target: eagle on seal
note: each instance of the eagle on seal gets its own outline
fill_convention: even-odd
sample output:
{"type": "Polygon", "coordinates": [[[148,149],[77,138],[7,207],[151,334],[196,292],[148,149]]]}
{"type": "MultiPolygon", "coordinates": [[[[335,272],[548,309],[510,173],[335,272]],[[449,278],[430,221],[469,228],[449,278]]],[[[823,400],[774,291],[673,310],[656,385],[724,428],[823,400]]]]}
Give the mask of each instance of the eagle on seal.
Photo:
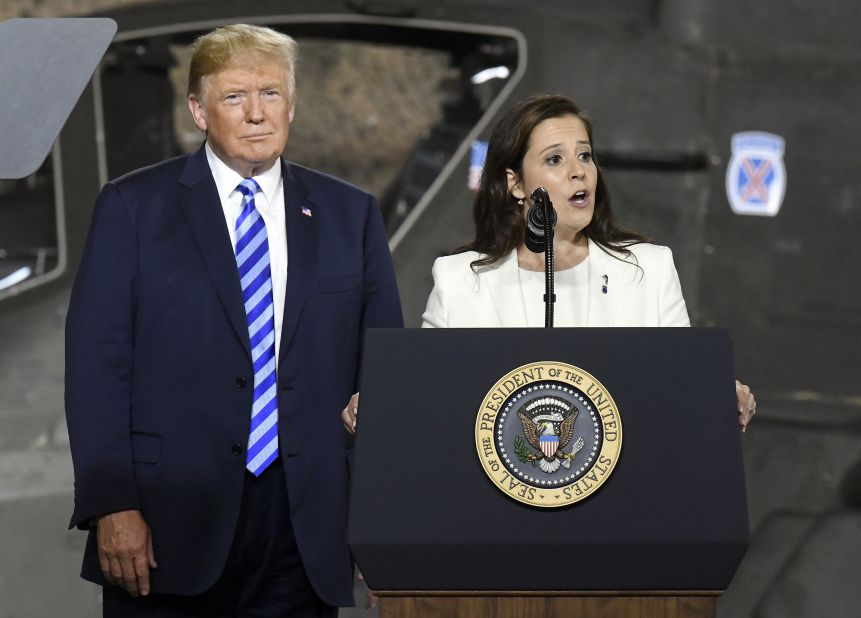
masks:
{"type": "Polygon", "coordinates": [[[559,399],[549,397],[535,400],[522,407],[517,414],[521,421],[525,437],[530,445],[538,451],[527,456],[530,462],[537,461],[540,468],[547,473],[555,472],[561,465],[570,468],[570,462],[582,448],[584,444],[582,436],[575,442],[569,454],[562,452],[573,436],[575,423],[579,410],[559,399]],[[570,412],[567,417],[561,412],[570,412]]]}

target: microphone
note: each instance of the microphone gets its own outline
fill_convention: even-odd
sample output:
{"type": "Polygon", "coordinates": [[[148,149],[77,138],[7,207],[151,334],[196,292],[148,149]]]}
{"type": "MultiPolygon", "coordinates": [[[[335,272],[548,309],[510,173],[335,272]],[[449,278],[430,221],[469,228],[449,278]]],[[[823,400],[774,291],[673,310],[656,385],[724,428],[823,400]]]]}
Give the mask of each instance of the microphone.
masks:
{"type": "Polygon", "coordinates": [[[525,235],[525,244],[530,251],[537,253],[543,253],[545,250],[545,225],[544,204],[547,204],[550,215],[551,242],[552,240],[552,229],[555,225],[557,221],[557,215],[546,189],[542,187],[538,187],[532,193],[531,198],[533,205],[529,208],[526,219],[526,223],[527,227],[525,235]]]}

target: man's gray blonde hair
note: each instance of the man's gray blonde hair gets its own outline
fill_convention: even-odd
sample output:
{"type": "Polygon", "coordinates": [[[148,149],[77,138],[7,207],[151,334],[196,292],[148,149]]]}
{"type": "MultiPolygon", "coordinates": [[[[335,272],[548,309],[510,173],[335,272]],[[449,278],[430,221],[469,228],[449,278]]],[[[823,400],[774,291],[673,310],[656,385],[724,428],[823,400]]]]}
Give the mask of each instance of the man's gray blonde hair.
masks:
{"type": "Polygon", "coordinates": [[[292,105],[295,101],[295,68],[298,52],[298,45],[292,37],[267,27],[245,24],[234,24],[218,28],[198,38],[191,46],[192,53],[188,81],[188,95],[202,100],[205,94],[209,77],[236,62],[274,60],[282,64],[284,69],[288,100],[292,105]]]}

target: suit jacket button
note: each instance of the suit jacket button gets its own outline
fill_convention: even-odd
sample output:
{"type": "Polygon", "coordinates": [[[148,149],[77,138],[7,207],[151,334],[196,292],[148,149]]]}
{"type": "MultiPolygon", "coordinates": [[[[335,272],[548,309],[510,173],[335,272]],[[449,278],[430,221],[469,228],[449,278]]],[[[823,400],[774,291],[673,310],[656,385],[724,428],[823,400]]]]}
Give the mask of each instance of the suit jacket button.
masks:
{"type": "Polygon", "coordinates": [[[241,444],[237,443],[233,444],[231,450],[232,454],[237,455],[241,455],[243,452],[243,447],[241,444]]]}
{"type": "Polygon", "coordinates": [[[237,388],[243,389],[247,387],[247,382],[246,378],[242,377],[237,377],[235,383],[237,388]]]}

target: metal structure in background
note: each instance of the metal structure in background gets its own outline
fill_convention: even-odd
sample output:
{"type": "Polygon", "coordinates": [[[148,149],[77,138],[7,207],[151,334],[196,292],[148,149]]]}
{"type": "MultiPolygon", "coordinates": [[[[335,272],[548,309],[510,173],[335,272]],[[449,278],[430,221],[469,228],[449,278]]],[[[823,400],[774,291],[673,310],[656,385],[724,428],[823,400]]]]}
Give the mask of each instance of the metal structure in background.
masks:
{"type": "Polygon", "coordinates": [[[0,151],[0,299],[7,288],[19,292],[48,282],[65,270],[65,228],[57,223],[63,209],[62,191],[55,191],[53,185],[60,162],[49,154],[69,114],[89,81],[116,31],[116,25],[111,19],[99,18],[54,19],[13,19],[0,23],[0,75],[5,86],[0,92],[0,134],[4,147],[0,151]]]}
{"type": "MultiPolygon", "coordinates": [[[[765,2],[754,8],[740,2],[630,2],[624,7],[550,1],[525,12],[517,1],[478,2],[260,2],[238,13],[234,2],[206,2],[205,22],[198,2],[182,2],[133,7],[112,13],[120,28],[97,79],[83,97],[62,134],[55,170],[48,161],[25,189],[28,206],[2,207],[4,219],[25,223],[1,226],[17,235],[14,251],[0,242],[0,268],[8,268],[10,258],[54,259],[42,219],[50,179],[62,174],[65,209],[63,225],[68,240],[66,273],[50,286],[62,296],[77,263],[93,199],[104,179],[179,152],[173,125],[174,92],[167,74],[173,62],[170,46],[184,45],[209,27],[242,19],[271,25],[304,40],[349,41],[443,52],[457,77],[439,86],[440,114],[413,145],[381,195],[392,242],[408,322],[417,325],[429,287],[431,260],[461,243],[469,235],[471,194],[467,188],[470,142],[486,136],[499,111],[527,94],[552,91],[573,95],[595,118],[597,156],[607,170],[618,218],[673,248],[694,323],[728,325],[735,333],[738,373],[766,395],[791,398],[820,391],[836,402],[857,393],[852,367],[861,326],[861,287],[845,271],[861,258],[851,230],[858,224],[858,183],[851,158],[860,122],[852,107],[860,89],[855,71],[859,55],[850,24],[851,2],[832,4],[827,12],[808,9],[803,2],[765,2]],[[782,213],[773,218],[736,216],[729,208],[723,182],[733,133],[762,129],[784,137],[788,188],[782,213]],[[482,71],[502,67],[507,77],[476,84],[468,81],[482,71]],[[800,44],[787,16],[805,22],[805,43],[800,44]],[[783,5],[785,27],[775,27],[771,15],[783,5]],[[32,247],[22,246],[21,233],[33,234],[32,247]]],[[[0,305],[5,321],[19,307],[39,302],[49,292],[36,290],[0,305]]],[[[375,131],[396,131],[381,121],[375,131]]]]}

